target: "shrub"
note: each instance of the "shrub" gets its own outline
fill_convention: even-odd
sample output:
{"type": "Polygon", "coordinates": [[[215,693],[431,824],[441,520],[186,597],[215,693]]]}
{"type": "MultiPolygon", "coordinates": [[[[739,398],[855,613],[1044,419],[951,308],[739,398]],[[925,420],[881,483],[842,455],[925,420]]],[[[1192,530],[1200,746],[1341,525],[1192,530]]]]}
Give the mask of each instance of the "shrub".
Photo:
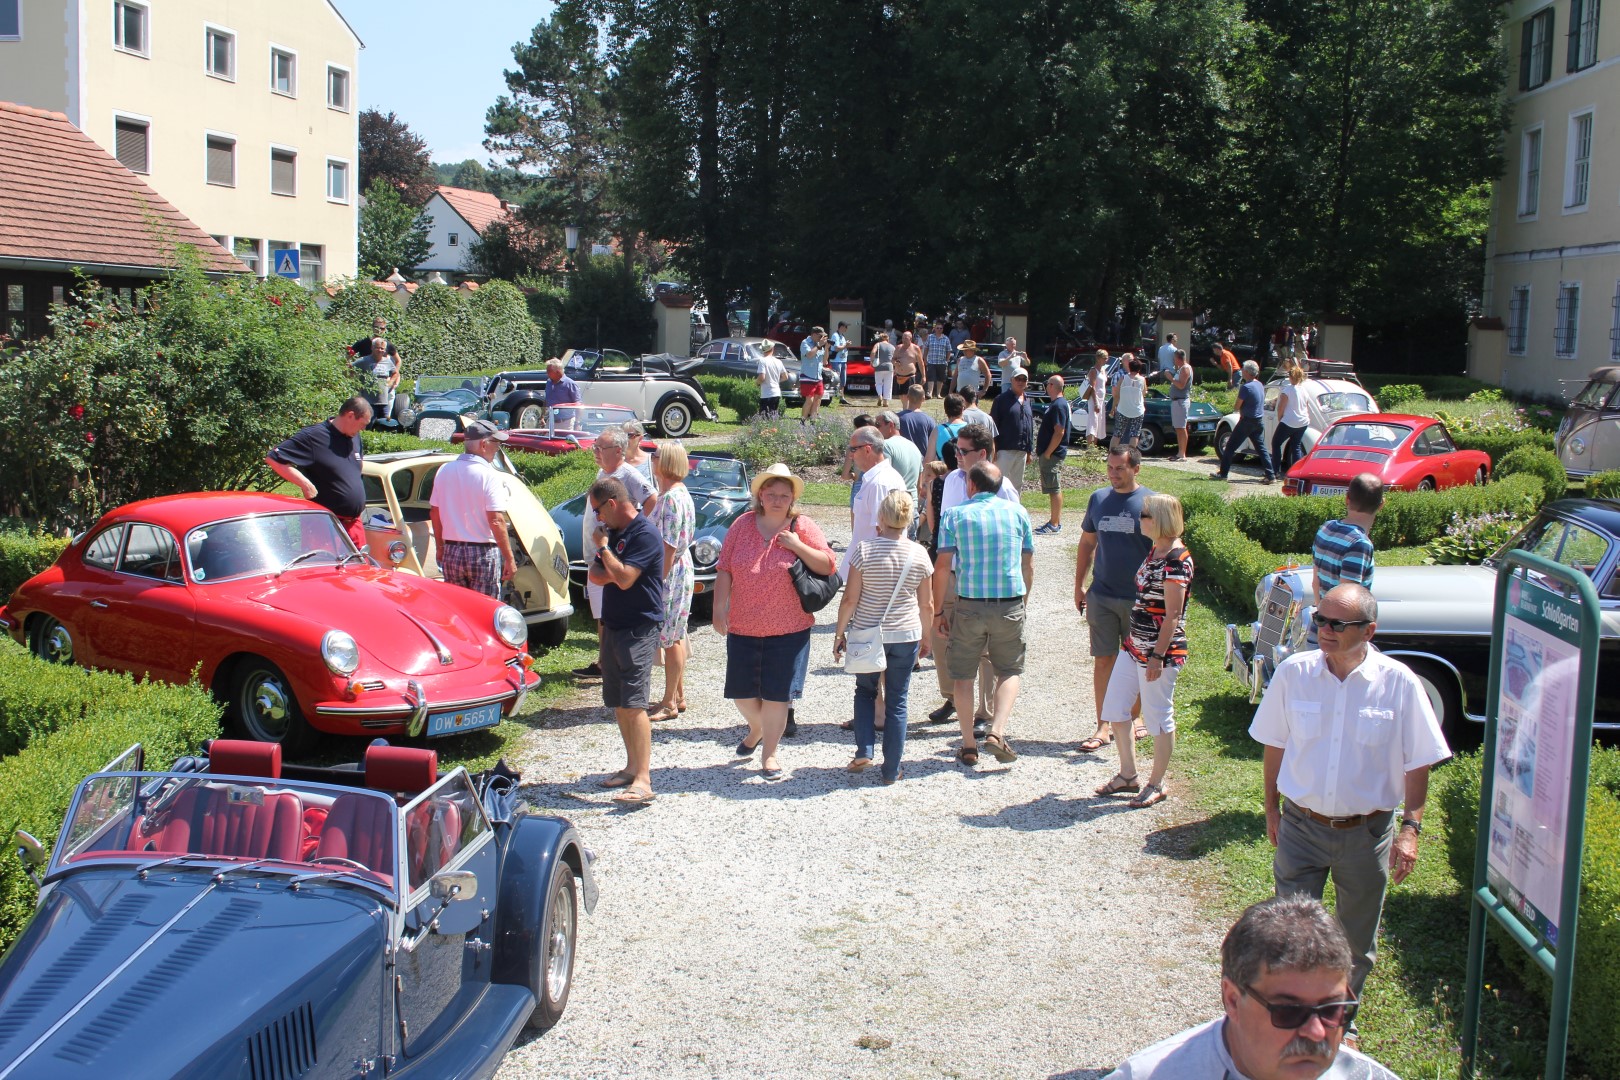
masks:
{"type": "MultiPolygon", "coordinates": [[[[178,756],[195,752],[204,740],[219,735],[220,708],[201,687],[135,683],[127,677],[44,664],[9,642],[0,642],[0,727],[15,731],[20,722],[33,725],[26,747],[0,760],[0,834],[9,839],[17,828],[26,829],[48,844],[54,843],[76,784],[138,741],[145,747],[147,769],[164,769],[178,756]]],[[[37,893],[17,858],[0,859],[0,949],[8,948],[32,912],[37,893]]]]}
{"type": "Polygon", "coordinates": [[[49,536],[43,533],[5,530],[0,532],[0,602],[4,602],[18,585],[49,567],[69,542],[65,538],[49,536]]]}
{"type": "Polygon", "coordinates": [[[742,378],[711,375],[699,375],[697,381],[712,405],[729,407],[735,411],[739,420],[748,421],[760,412],[760,396],[758,384],[742,378]]]}
{"type": "Polygon", "coordinates": [[[1531,447],[1552,451],[1554,439],[1550,433],[1532,428],[1517,430],[1494,428],[1471,430],[1455,430],[1447,426],[1458,449],[1483,451],[1491,458],[1494,470],[1497,464],[1511,452],[1521,447],[1531,447]]]}
{"type": "Polygon", "coordinates": [[[1526,520],[1525,516],[1507,511],[1465,517],[1454,514],[1447,531],[1427,544],[1424,562],[1428,564],[1449,565],[1478,565],[1514,536],[1526,520]]]}
{"type": "Polygon", "coordinates": [[[1543,490],[1542,497],[1537,501],[1548,501],[1565,497],[1568,493],[1568,477],[1565,468],[1552,451],[1524,445],[1505,455],[1496,465],[1496,474],[1499,479],[1519,474],[1529,474],[1539,481],[1543,490]]]}
{"type": "Polygon", "coordinates": [[[395,432],[366,430],[361,433],[363,453],[368,456],[397,452],[424,449],[429,449],[442,452],[461,452],[460,446],[446,441],[426,440],[404,432],[395,432]]]}
{"type": "Polygon", "coordinates": [[[529,481],[530,488],[543,505],[549,509],[569,500],[587,490],[596,477],[598,469],[591,454],[574,453],[544,460],[556,463],[551,472],[539,481],[529,481]]]}
{"type": "Polygon", "coordinates": [[[1403,383],[1387,385],[1376,393],[1381,412],[1400,412],[1399,406],[1407,402],[1421,400],[1426,396],[1423,387],[1415,384],[1403,383]]]}
{"type": "MultiPolygon", "coordinates": [[[[1612,1003],[1620,997],[1620,792],[1620,749],[1594,748],[1588,801],[1580,903],[1580,921],[1575,968],[1570,1036],[1571,1052],[1583,1071],[1594,1076],[1620,1076],[1620,1025],[1614,1024],[1612,1003]]],[[[1473,881],[1483,764],[1478,753],[1461,755],[1442,771],[1437,800],[1447,819],[1447,857],[1465,896],[1473,881]]],[[[1521,948],[1492,923],[1490,932],[1508,968],[1519,973],[1522,982],[1545,1000],[1550,994],[1550,980],[1521,948]]]]}
{"type": "Polygon", "coordinates": [[[1382,400],[1382,390],[1387,386],[1399,383],[1419,386],[1427,397],[1461,399],[1478,390],[1492,388],[1491,384],[1467,376],[1362,373],[1361,378],[1366,387],[1382,400]]]}
{"type": "Polygon", "coordinates": [[[1465,400],[1471,403],[1490,402],[1501,402],[1506,400],[1502,390],[1497,387],[1486,387],[1469,394],[1465,400]]]}
{"type": "Polygon", "coordinates": [[[1197,571],[1198,581],[1194,588],[1208,585],[1244,610],[1254,616],[1254,590],[1261,577],[1279,567],[1279,557],[1236,529],[1230,509],[1213,493],[1197,493],[1183,499],[1185,522],[1183,541],[1191,552],[1197,571]]]}
{"type": "Polygon", "coordinates": [[[850,421],[840,415],[818,413],[812,421],[805,424],[794,418],[757,417],[733,440],[733,454],[754,468],[761,468],[779,461],[794,469],[842,462],[852,428],[850,421]]]}
{"type": "Polygon", "coordinates": [[[1607,471],[1590,476],[1587,480],[1586,489],[1588,496],[1593,498],[1620,499],[1620,471],[1607,471]]]}
{"type": "MultiPolygon", "coordinates": [[[[385,317],[390,323],[389,340],[398,346],[402,358],[404,386],[419,375],[463,374],[484,369],[504,370],[534,365],[543,359],[543,341],[539,326],[530,317],[528,303],[522,292],[507,282],[493,281],[471,293],[437,284],[421,285],[403,311],[388,293],[367,282],[355,281],[340,289],[325,313],[337,339],[345,346],[369,334],[374,317],[385,317]]],[[[334,361],[347,355],[342,349],[328,354],[334,361]]]]}

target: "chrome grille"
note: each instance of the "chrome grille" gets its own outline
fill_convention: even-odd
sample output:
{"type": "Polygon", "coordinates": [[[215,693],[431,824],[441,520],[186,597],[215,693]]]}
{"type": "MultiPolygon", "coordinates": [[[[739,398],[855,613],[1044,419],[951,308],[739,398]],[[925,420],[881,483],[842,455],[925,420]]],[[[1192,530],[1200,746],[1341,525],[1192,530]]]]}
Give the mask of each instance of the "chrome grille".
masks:
{"type": "Polygon", "coordinates": [[[368,680],[361,680],[355,683],[355,686],[368,692],[374,692],[386,689],[386,685],[384,681],[379,679],[372,679],[368,680]]]}
{"type": "Polygon", "coordinates": [[[1259,626],[1254,645],[1256,655],[1275,661],[1277,648],[1287,640],[1289,631],[1297,606],[1293,591],[1283,577],[1279,576],[1274,582],[1266,598],[1263,609],[1260,613],[1259,626]]]}
{"type": "Polygon", "coordinates": [[[249,1037],[247,1046],[251,1080],[294,1080],[308,1072],[317,1062],[313,1008],[308,1002],[249,1037]]]}

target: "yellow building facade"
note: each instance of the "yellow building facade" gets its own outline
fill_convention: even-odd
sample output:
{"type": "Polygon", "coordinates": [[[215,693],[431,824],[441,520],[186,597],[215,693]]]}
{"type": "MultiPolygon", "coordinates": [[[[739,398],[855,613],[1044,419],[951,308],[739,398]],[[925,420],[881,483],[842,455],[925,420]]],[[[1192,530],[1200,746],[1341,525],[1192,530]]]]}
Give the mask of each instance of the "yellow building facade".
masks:
{"type": "Polygon", "coordinates": [[[0,99],[62,113],[261,275],[272,273],[271,252],[297,250],[302,278],[307,284],[357,274],[358,54],[362,44],[336,7],[323,0],[0,0],[0,99]]]}
{"type": "Polygon", "coordinates": [[[1591,0],[1516,0],[1504,5],[1510,118],[1504,146],[1505,169],[1494,190],[1483,295],[1485,319],[1471,335],[1470,373],[1512,389],[1568,399],[1579,388],[1592,368],[1620,361],[1620,7],[1591,0]]]}

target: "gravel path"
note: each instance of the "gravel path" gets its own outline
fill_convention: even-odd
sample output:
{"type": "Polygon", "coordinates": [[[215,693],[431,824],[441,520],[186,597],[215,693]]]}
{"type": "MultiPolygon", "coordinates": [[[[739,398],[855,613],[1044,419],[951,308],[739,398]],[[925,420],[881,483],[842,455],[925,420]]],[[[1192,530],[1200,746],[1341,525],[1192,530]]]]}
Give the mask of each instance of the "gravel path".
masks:
{"type": "MultiPolygon", "coordinates": [[[[1217,1012],[1219,927],[1200,916],[1198,883],[1178,863],[1170,828],[1190,815],[1175,796],[1155,809],[1134,811],[1090,792],[1113,772],[1114,759],[1074,754],[1072,746],[1094,726],[1084,629],[1071,604],[1073,539],[1038,537],[1031,660],[1009,736],[1020,760],[1003,767],[987,754],[975,771],[955,765],[956,725],[911,727],[903,781],[883,788],[875,768],[855,777],[844,772],[853,743],[837,725],[852,714],[853,679],[832,666],[830,612],[821,613],[797,739],[784,741],[780,757],[790,779],[770,785],[758,778],[758,760],[733,756],[744,727],[721,693],[724,646],[707,625],[696,630],[686,715],[655,729],[653,779],[660,798],[649,807],[619,811],[592,782],[624,761],[616,729],[593,689],[568,707],[540,713],[520,761],[534,806],[572,818],[597,852],[601,903],[582,923],[572,1000],[559,1027],[512,1050],[502,1078],[665,1076],[1098,1077],[1132,1051],[1217,1012]]],[[[930,660],[912,682],[911,715],[918,721],[939,702],[930,660]]],[[[836,543],[848,539],[847,514],[819,507],[815,516],[836,543]]]]}

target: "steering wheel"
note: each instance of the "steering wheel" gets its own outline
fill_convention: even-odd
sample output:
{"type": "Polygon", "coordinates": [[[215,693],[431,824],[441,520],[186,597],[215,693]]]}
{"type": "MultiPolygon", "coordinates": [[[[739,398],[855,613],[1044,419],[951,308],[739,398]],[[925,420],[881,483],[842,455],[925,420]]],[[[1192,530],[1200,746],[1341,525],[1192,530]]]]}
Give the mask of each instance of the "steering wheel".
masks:
{"type": "Polygon", "coordinates": [[[309,860],[310,864],[325,864],[329,863],[341,865],[368,872],[370,868],[359,862],[348,858],[332,856],[324,856],[309,860]]]}

